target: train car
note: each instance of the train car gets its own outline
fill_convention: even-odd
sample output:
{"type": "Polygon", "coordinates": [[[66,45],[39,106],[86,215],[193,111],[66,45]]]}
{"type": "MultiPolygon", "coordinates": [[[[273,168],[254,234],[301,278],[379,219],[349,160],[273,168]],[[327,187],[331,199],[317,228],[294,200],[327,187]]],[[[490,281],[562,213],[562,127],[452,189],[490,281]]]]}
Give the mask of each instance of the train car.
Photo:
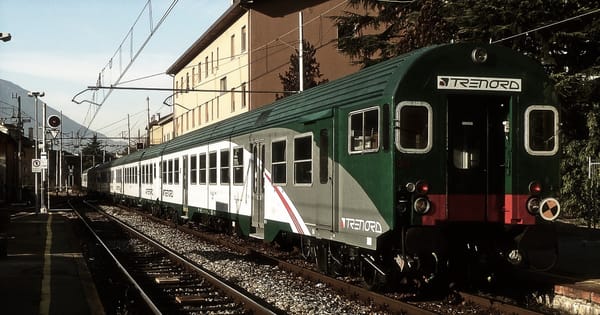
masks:
{"type": "MultiPolygon", "coordinates": [[[[357,270],[374,282],[396,274],[416,274],[428,281],[450,264],[462,264],[465,257],[492,259],[542,268],[550,267],[556,259],[556,246],[550,222],[559,216],[559,176],[558,107],[551,82],[540,65],[527,57],[501,46],[463,43],[426,47],[367,68],[349,76],[310,89],[261,108],[183,135],[136,156],[136,163],[153,165],[152,183],[158,194],[146,199],[189,219],[229,225],[242,234],[279,242],[285,239],[300,240],[305,253],[313,255],[323,271],[357,270]]],[[[144,199],[144,194],[138,189],[122,195],[144,199]]],[[[117,161],[111,168],[126,164],[117,161]]]]}

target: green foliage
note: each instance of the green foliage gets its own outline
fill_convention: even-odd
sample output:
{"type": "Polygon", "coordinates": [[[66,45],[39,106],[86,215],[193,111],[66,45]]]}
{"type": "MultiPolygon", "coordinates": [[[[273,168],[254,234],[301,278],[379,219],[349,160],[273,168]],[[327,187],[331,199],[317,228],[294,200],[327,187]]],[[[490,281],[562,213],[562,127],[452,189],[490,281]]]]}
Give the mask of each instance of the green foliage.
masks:
{"type": "Polygon", "coordinates": [[[96,164],[102,163],[103,159],[103,150],[100,143],[97,138],[95,133],[92,138],[85,147],[82,148],[83,160],[82,164],[84,169],[91,167],[96,164]]]}
{"type": "Polygon", "coordinates": [[[349,0],[349,4],[356,9],[367,9],[367,14],[349,13],[334,17],[336,24],[347,35],[339,40],[338,48],[364,67],[427,45],[457,41],[492,42],[507,46],[539,61],[555,81],[556,92],[561,108],[561,141],[563,149],[561,199],[565,215],[573,217],[598,218],[600,212],[599,195],[600,172],[596,173],[595,184],[588,180],[588,158],[600,162],[600,59],[600,0],[535,0],[531,1],[513,0],[424,0],[407,3],[396,3],[373,0],[349,0]]]}
{"type": "MultiPolygon", "coordinates": [[[[328,81],[327,79],[319,80],[322,76],[320,69],[320,64],[317,62],[315,57],[316,51],[315,47],[305,40],[303,42],[303,55],[304,89],[307,89],[328,81]]],[[[279,75],[284,91],[299,91],[299,58],[298,49],[296,52],[290,56],[290,67],[288,71],[286,71],[284,75],[279,75]]],[[[291,92],[284,92],[283,95],[276,95],[277,99],[279,99],[294,94],[291,92]]]]}

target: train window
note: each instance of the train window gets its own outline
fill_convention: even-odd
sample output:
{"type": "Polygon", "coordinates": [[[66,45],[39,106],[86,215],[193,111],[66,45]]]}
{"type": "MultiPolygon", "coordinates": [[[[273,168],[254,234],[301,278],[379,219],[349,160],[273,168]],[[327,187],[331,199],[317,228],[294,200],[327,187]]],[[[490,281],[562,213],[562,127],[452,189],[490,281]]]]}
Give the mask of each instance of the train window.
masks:
{"type": "Polygon", "coordinates": [[[167,161],[162,161],[162,166],[161,170],[162,176],[162,183],[166,184],[167,182],[167,161]]]}
{"type": "Polygon", "coordinates": [[[374,107],[349,113],[349,130],[348,145],[350,154],[369,152],[376,152],[379,147],[379,135],[380,131],[379,126],[379,107],[374,107]]]}
{"type": "Polygon", "coordinates": [[[302,136],[294,139],[294,184],[312,184],[312,134],[307,136],[302,136]]]}
{"type": "Polygon", "coordinates": [[[243,147],[238,147],[240,148],[234,148],[233,151],[233,183],[236,184],[242,184],[243,182],[243,147]]]}
{"type": "Polygon", "coordinates": [[[538,105],[534,105],[527,108],[525,114],[525,147],[527,152],[532,155],[540,155],[547,156],[556,154],[558,150],[558,112],[555,107],[551,106],[538,105]]]}
{"type": "Polygon", "coordinates": [[[285,140],[272,142],[271,147],[272,180],[274,184],[286,184],[286,139],[285,140]]]}
{"type": "Polygon", "coordinates": [[[176,158],[174,161],[173,175],[174,179],[174,184],[179,184],[179,158],[176,158]]]}
{"type": "Polygon", "coordinates": [[[199,157],[199,184],[206,184],[207,180],[206,173],[206,154],[200,154],[199,157]]]}
{"type": "Polygon", "coordinates": [[[173,184],[173,160],[168,160],[168,168],[167,172],[168,178],[168,184],[173,184]]]}
{"type": "Polygon", "coordinates": [[[230,161],[229,157],[230,153],[229,150],[224,150],[220,152],[220,183],[223,184],[229,184],[230,178],[229,172],[230,168],[230,161]]]}
{"type": "Polygon", "coordinates": [[[209,153],[209,183],[212,184],[216,184],[217,182],[217,154],[216,152],[213,152],[209,153]]]}
{"type": "Polygon", "coordinates": [[[405,153],[426,153],[432,148],[432,108],[427,102],[403,101],[398,104],[396,111],[395,142],[398,150],[405,153]]]}
{"type": "Polygon", "coordinates": [[[197,156],[195,155],[191,155],[190,160],[190,184],[195,185],[197,182],[197,156]]]}

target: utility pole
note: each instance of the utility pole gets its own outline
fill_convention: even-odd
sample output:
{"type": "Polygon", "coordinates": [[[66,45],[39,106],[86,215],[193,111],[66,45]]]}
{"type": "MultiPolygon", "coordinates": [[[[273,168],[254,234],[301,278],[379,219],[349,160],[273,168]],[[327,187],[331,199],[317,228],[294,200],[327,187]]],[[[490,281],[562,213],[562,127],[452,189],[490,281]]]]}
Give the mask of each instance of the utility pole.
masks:
{"type": "MultiPolygon", "coordinates": [[[[63,171],[62,164],[62,154],[63,156],[62,147],[63,142],[62,131],[62,122],[60,126],[60,130],[59,149],[59,191],[62,191],[62,175],[63,171]]],[[[61,123],[63,120],[62,111],[61,110],[60,115],[61,123]]]]}
{"type": "MultiPolygon", "coordinates": [[[[39,97],[42,97],[46,94],[43,92],[36,91],[27,92],[29,97],[34,97],[35,101],[34,100],[35,114],[35,132],[34,136],[35,140],[35,150],[34,148],[35,156],[36,161],[38,158],[39,141],[38,138],[39,133],[38,116],[38,107],[37,105],[39,97]]],[[[39,212],[41,210],[41,206],[38,211],[38,205],[40,198],[38,191],[38,175],[36,171],[35,176],[35,204],[36,212],[39,212]]],[[[43,195],[41,199],[43,201],[43,195]]],[[[44,129],[44,134],[45,132],[45,128],[44,129]]],[[[42,170],[42,174],[44,173],[42,170]]],[[[41,186],[43,186],[43,182],[42,184],[41,186]]],[[[44,128],[45,124],[44,122],[44,128]]]]}
{"type": "Polygon", "coordinates": [[[303,15],[302,11],[299,11],[299,51],[298,56],[299,56],[298,60],[299,64],[298,68],[299,70],[299,91],[302,92],[304,87],[304,75],[303,54],[303,15]]]}
{"type": "Polygon", "coordinates": [[[17,126],[18,132],[17,136],[18,148],[17,156],[18,160],[17,162],[18,166],[17,173],[18,179],[17,202],[22,202],[22,195],[23,183],[22,176],[23,178],[22,171],[22,141],[23,125],[21,113],[21,97],[14,92],[11,97],[17,99],[17,126]]]}
{"type": "Polygon", "coordinates": [[[147,116],[148,120],[147,127],[147,143],[145,147],[149,147],[150,145],[150,113],[149,102],[149,98],[148,95],[146,99],[147,103],[147,116]]]}
{"type": "Polygon", "coordinates": [[[130,117],[128,113],[127,117],[128,125],[128,145],[127,150],[128,156],[130,153],[131,140],[130,129],[130,117]]]}

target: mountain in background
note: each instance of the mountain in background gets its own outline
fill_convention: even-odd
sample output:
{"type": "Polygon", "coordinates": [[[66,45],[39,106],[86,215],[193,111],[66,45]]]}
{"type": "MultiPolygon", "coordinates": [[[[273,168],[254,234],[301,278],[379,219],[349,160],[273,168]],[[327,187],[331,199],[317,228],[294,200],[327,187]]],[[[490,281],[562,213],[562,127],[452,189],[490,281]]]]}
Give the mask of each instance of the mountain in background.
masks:
{"type": "MultiPolygon", "coordinates": [[[[23,122],[24,135],[29,138],[34,138],[34,125],[35,107],[34,98],[27,95],[29,91],[7,80],[0,79],[0,123],[5,124],[17,124],[17,118],[18,108],[17,99],[12,96],[16,94],[21,97],[21,115],[23,122]]],[[[87,128],[69,118],[65,113],[62,113],[62,121],[61,121],[63,137],[63,149],[74,153],[80,150],[74,146],[77,144],[77,132],[81,133],[87,128]]],[[[53,108],[49,105],[46,106],[47,116],[56,115],[60,117],[61,113],[53,108]]],[[[43,98],[38,104],[39,125],[41,125],[42,109],[43,98]]],[[[88,130],[86,137],[90,137],[95,134],[100,138],[106,138],[103,134],[88,130]]],[[[121,145],[125,146],[126,142],[109,141],[110,146],[121,145]]],[[[85,146],[88,141],[84,139],[81,144],[85,146]]],[[[38,137],[41,139],[41,132],[38,137]]]]}

